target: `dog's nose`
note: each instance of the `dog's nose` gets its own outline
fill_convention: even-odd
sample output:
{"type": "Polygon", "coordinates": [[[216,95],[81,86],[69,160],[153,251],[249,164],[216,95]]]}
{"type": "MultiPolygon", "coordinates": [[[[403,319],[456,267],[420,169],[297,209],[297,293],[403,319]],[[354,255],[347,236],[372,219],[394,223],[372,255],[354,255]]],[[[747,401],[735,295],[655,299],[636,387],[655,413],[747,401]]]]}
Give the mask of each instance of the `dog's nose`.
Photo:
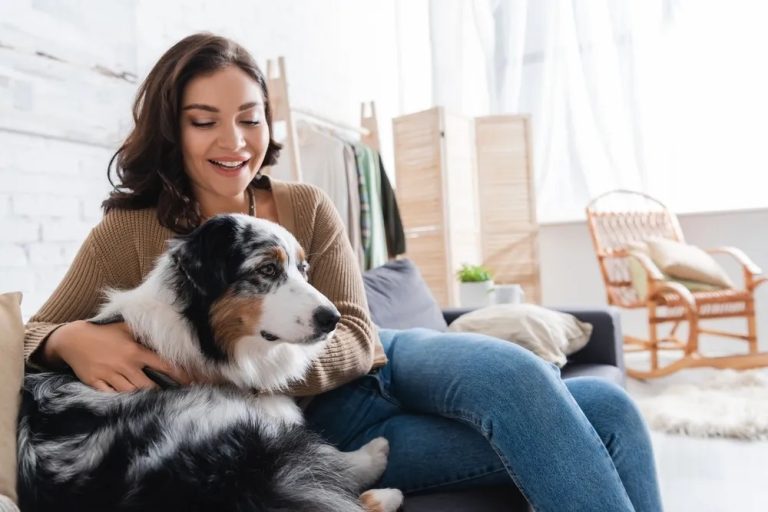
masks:
{"type": "Polygon", "coordinates": [[[328,333],[334,330],[341,317],[336,309],[322,306],[315,309],[313,313],[313,322],[318,330],[324,333],[328,333]]]}

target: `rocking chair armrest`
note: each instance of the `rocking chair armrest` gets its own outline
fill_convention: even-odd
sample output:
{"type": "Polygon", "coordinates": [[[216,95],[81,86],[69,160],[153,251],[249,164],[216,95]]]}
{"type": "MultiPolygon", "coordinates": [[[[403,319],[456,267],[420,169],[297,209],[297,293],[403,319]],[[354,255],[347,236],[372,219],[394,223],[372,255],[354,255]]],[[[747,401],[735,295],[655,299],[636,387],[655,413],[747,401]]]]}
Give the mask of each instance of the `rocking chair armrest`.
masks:
{"type": "Polygon", "coordinates": [[[635,258],[640,264],[646,273],[647,276],[650,281],[664,281],[665,279],[664,275],[649,256],[639,251],[629,251],[628,253],[630,257],[635,258]]]}
{"type": "Polygon", "coordinates": [[[747,272],[753,276],[758,276],[762,274],[762,269],[755,264],[743,251],[737,248],[725,246],[726,247],[720,247],[708,249],[705,251],[711,254],[727,254],[734,258],[743,268],[747,272]]]}
{"type": "Polygon", "coordinates": [[[697,307],[695,298],[689,289],[679,283],[670,281],[662,281],[660,282],[654,282],[648,292],[648,297],[652,299],[661,293],[670,292],[676,293],[689,311],[696,311],[697,307]]]}

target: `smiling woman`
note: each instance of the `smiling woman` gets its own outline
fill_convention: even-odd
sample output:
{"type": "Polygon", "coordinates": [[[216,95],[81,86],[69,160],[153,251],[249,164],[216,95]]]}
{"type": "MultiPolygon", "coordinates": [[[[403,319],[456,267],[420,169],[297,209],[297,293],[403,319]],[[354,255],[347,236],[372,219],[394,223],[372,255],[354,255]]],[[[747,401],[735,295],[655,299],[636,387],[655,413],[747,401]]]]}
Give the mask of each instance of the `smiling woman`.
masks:
{"type": "Polygon", "coordinates": [[[235,211],[248,212],[250,202],[242,193],[258,173],[268,149],[270,134],[269,127],[265,121],[263,94],[257,82],[237,66],[230,65],[210,75],[199,76],[190,81],[184,91],[182,99],[181,139],[183,159],[195,196],[200,204],[201,214],[206,217],[221,209],[235,211]],[[240,104],[240,99],[246,99],[245,103],[240,104]]]}

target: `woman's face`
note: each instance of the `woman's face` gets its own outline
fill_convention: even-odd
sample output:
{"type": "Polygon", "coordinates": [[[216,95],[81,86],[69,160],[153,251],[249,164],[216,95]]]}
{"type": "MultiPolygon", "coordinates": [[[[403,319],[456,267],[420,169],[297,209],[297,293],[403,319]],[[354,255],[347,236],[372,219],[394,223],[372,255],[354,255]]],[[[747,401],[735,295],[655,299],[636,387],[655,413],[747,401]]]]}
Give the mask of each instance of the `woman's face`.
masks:
{"type": "Polygon", "coordinates": [[[190,81],[183,92],[180,123],[182,150],[185,170],[190,179],[197,198],[218,200],[240,198],[250,182],[260,168],[268,147],[270,135],[264,110],[264,102],[260,85],[237,66],[228,66],[209,75],[199,76],[190,81]]]}

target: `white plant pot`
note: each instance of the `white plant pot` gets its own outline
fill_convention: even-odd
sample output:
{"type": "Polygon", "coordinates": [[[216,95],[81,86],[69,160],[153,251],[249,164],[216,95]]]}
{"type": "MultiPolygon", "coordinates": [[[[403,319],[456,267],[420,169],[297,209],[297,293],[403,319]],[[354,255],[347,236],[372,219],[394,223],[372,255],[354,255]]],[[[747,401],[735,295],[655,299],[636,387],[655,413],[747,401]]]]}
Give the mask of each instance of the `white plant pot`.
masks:
{"type": "Polygon", "coordinates": [[[495,283],[491,280],[479,282],[464,282],[460,283],[460,302],[462,307],[471,308],[476,308],[488,306],[492,303],[492,293],[495,283]]]}

